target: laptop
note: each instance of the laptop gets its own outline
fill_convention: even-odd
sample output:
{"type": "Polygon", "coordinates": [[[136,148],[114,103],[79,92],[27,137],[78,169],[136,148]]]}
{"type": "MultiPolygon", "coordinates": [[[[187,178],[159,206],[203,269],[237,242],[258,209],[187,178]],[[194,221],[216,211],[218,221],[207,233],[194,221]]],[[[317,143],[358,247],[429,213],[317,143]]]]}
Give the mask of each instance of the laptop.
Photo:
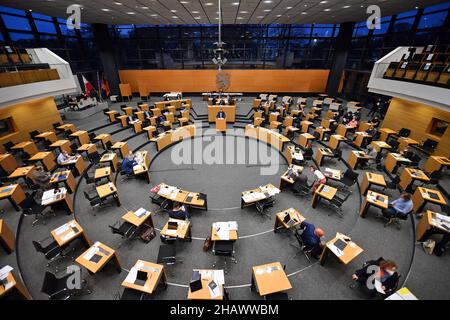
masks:
{"type": "Polygon", "coordinates": [[[335,243],[334,241],[334,245],[339,249],[342,251],[346,248],[347,244],[346,242],[340,239],[338,239],[335,243]]]}
{"type": "Polygon", "coordinates": [[[283,222],[287,224],[288,224],[291,219],[290,216],[289,212],[288,214],[287,212],[283,219],[283,222]]]}
{"type": "Polygon", "coordinates": [[[168,229],[175,229],[175,231],[178,227],[178,222],[174,221],[169,221],[168,224],[168,229]]]}
{"type": "Polygon", "coordinates": [[[144,286],[148,278],[148,273],[140,270],[138,270],[137,273],[136,279],[134,283],[135,284],[140,286],[144,286]]]}
{"type": "Polygon", "coordinates": [[[189,285],[190,289],[191,292],[195,292],[201,290],[202,288],[202,283],[200,279],[196,280],[191,281],[189,285]]]}

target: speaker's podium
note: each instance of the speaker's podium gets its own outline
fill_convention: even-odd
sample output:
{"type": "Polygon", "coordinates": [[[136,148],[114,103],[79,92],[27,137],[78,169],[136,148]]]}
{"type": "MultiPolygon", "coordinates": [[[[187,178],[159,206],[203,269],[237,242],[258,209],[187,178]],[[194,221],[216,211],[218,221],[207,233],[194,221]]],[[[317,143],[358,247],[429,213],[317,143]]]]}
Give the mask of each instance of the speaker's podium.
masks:
{"type": "Polygon", "coordinates": [[[216,131],[219,132],[225,132],[226,130],[226,118],[216,118],[216,131]]]}

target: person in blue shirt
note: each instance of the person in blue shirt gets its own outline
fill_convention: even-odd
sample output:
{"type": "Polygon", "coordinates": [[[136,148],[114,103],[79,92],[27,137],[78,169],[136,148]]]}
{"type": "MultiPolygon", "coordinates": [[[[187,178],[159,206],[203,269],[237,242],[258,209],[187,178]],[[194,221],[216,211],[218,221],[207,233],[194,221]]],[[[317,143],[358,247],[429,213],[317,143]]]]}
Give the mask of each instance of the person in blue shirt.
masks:
{"type": "Polygon", "coordinates": [[[216,118],[220,119],[224,119],[226,118],[226,114],[225,113],[221,108],[220,111],[217,113],[216,118]]]}
{"type": "Polygon", "coordinates": [[[411,212],[413,208],[413,204],[410,193],[403,193],[400,198],[397,199],[390,203],[388,208],[387,209],[383,209],[383,215],[386,219],[390,219],[394,217],[398,216],[403,218],[411,212]]]}
{"type": "Polygon", "coordinates": [[[189,220],[190,216],[188,211],[185,205],[182,204],[178,202],[176,203],[175,203],[171,212],[169,212],[169,217],[174,219],[185,220],[189,220]]]}
{"type": "Polygon", "coordinates": [[[131,174],[133,174],[133,167],[139,164],[134,160],[134,157],[132,153],[130,152],[127,157],[123,160],[122,164],[122,168],[121,172],[128,175],[131,174]]]}
{"type": "Polygon", "coordinates": [[[325,232],[320,228],[316,228],[313,224],[303,221],[299,227],[304,231],[301,235],[302,240],[306,250],[308,251],[311,250],[311,254],[314,258],[318,259],[322,253],[324,245],[321,241],[321,238],[325,236],[325,232]]]}

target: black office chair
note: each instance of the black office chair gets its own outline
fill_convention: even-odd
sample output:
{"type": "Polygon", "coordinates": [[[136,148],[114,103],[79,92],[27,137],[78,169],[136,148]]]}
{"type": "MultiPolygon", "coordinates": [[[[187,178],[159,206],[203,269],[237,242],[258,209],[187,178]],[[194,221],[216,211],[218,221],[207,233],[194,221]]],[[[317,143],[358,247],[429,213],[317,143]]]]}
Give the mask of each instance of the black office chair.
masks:
{"type": "Polygon", "coordinates": [[[434,151],[437,147],[438,142],[434,140],[430,139],[426,139],[421,146],[421,148],[427,152],[431,153],[435,152],[434,151]]]}
{"type": "MultiPolygon", "coordinates": [[[[73,273],[66,273],[63,277],[59,278],[54,274],[50,272],[46,271],[42,285],[41,292],[47,294],[49,300],[67,300],[72,298],[73,296],[83,294],[90,294],[91,290],[86,288],[86,282],[84,279],[81,283],[81,288],[74,288],[67,285],[71,282],[69,278],[73,277],[73,273]]],[[[81,269],[80,272],[80,277],[81,275],[81,269]]]]}
{"type": "Polygon", "coordinates": [[[184,261],[177,259],[176,254],[176,245],[174,244],[161,244],[159,248],[158,254],[157,261],[158,264],[162,264],[166,266],[173,266],[177,263],[181,263],[184,261]]]}
{"type": "Polygon", "coordinates": [[[388,143],[391,147],[391,151],[395,152],[398,148],[400,143],[398,141],[394,140],[390,140],[388,143]]]}
{"type": "Polygon", "coordinates": [[[266,212],[268,208],[273,207],[273,205],[275,201],[272,197],[265,199],[264,199],[255,203],[257,204],[255,205],[257,212],[268,217],[270,217],[270,215],[266,212]]]}
{"type": "Polygon", "coordinates": [[[12,151],[12,146],[13,148],[15,144],[13,142],[9,141],[5,143],[4,142],[3,146],[6,151],[10,153],[13,153],[14,151],[13,149],[12,151]]]}
{"type": "Polygon", "coordinates": [[[113,110],[109,108],[106,108],[102,110],[103,114],[106,115],[108,114],[106,113],[113,110]]]}
{"type": "MultiPolygon", "coordinates": [[[[48,237],[44,239],[39,241],[31,241],[36,251],[37,252],[42,253],[48,262],[46,267],[51,267],[55,263],[59,261],[64,258],[73,259],[74,257],[66,255],[68,253],[64,251],[52,237],[48,237]]],[[[75,247],[72,246],[69,251],[73,252],[75,247]]],[[[55,272],[58,272],[58,266],[55,266],[55,272]]]]}
{"type": "Polygon", "coordinates": [[[304,157],[305,161],[312,160],[313,154],[313,150],[312,148],[309,148],[305,149],[304,157]]]}
{"type": "Polygon", "coordinates": [[[98,135],[95,134],[95,132],[91,132],[89,133],[88,134],[89,140],[92,142],[94,142],[94,138],[98,135]]]}
{"type": "MultiPolygon", "coordinates": [[[[331,201],[328,202],[328,206],[332,209],[332,211],[337,213],[340,217],[343,217],[342,205],[343,205],[350,195],[350,193],[348,193],[342,198],[336,194],[331,201]]],[[[332,212],[331,212],[327,215],[330,216],[332,212]]]]}
{"type": "Polygon", "coordinates": [[[384,190],[388,189],[391,190],[398,190],[398,185],[400,181],[400,177],[397,175],[395,175],[391,181],[387,181],[386,184],[386,188],[385,186],[384,190]]]}
{"type": "Polygon", "coordinates": [[[359,174],[351,169],[347,169],[344,174],[340,182],[344,184],[346,189],[351,193],[351,191],[349,190],[349,186],[350,187],[357,183],[359,174]]]}
{"type": "Polygon", "coordinates": [[[83,191],[85,197],[89,202],[93,210],[92,212],[95,217],[96,215],[95,210],[96,208],[100,208],[104,206],[104,204],[101,199],[98,195],[90,195],[85,191],[83,191]]]}
{"type": "Polygon", "coordinates": [[[96,151],[95,151],[87,155],[89,161],[90,161],[92,165],[97,166],[99,165],[99,162],[101,158],[100,154],[96,151]]]}
{"type": "Polygon", "coordinates": [[[290,243],[290,245],[298,249],[298,251],[295,255],[294,258],[300,253],[302,253],[306,258],[308,262],[311,262],[311,260],[310,256],[313,249],[314,248],[307,249],[307,248],[304,244],[301,236],[304,231],[304,228],[299,228],[294,231],[294,235],[297,241],[297,243],[290,243]]]}
{"type": "Polygon", "coordinates": [[[96,178],[95,180],[94,176],[89,176],[89,175],[87,172],[85,176],[85,181],[87,185],[92,187],[94,191],[96,188],[96,178]]]}
{"type": "Polygon", "coordinates": [[[450,205],[444,204],[442,205],[440,205],[442,213],[443,213],[448,216],[450,216],[450,205]]]}
{"type": "Polygon", "coordinates": [[[342,157],[342,150],[338,149],[337,149],[333,151],[333,157],[338,160],[342,157]]]}
{"type": "Polygon", "coordinates": [[[111,150],[113,145],[111,141],[107,141],[105,144],[106,150],[111,150]]]}
{"type": "Polygon", "coordinates": [[[131,239],[135,237],[136,232],[137,228],[132,224],[126,221],[121,220],[117,220],[113,225],[109,225],[109,227],[113,234],[117,234],[121,236],[122,238],[131,239]]]}
{"type": "Polygon", "coordinates": [[[439,183],[439,179],[443,178],[442,177],[442,172],[438,171],[433,171],[429,176],[430,180],[424,183],[425,185],[432,186],[437,186],[439,183]]]}
{"type": "Polygon", "coordinates": [[[404,220],[405,222],[408,218],[411,213],[412,215],[412,210],[405,215],[402,214],[402,215],[397,214],[390,218],[384,225],[384,227],[386,227],[392,224],[396,226],[397,230],[400,230],[401,228],[401,222],[399,221],[404,220]]]}
{"type": "Polygon", "coordinates": [[[36,130],[29,132],[29,134],[32,140],[34,141],[36,140],[36,136],[40,134],[41,133],[37,130],[36,130]]]}
{"type": "Polygon", "coordinates": [[[411,130],[406,128],[402,128],[402,130],[401,128],[398,134],[401,137],[409,137],[409,136],[411,132],[411,130]]]}
{"type": "Polygon", "coordinates": [[[288,294],[284,292],[279,292],[277,293],[269,294],[265,296],[264,295],[265,300],[271,301],[280,300],[290,300],[288,294]]]}
{"type": "Polygon", "coordinates": [[[147,294],[144,293],[133,289],[125,288],[124,289],[121,295],[119,293],[119,300],[138,300],[140,301],[147,300],[147,294]]]}
{"type": "MultiPolygon", "coordinates": [[[[219,241],[214,241],[213,244],[212,253],[215,257],[216,256],[230,257],[231,261],[233,261],[236,265],[237,263],[237,259],[236,261],[235,256],[234,241],[225,240],[221,240],[219,241]]],[[[223,268],[226,275],[228,272],[227,265],[227,261],[228,260],[224,259],[224,268],[223,268]]],[[[213,263],[213,268],[217,267],[218,262],[216,259],[213,263]]]]}
{"type": "Polygon", "coordinates": [[[35,226],[38,222],[42,222],[44,226],[46,223],[46,218],[48,214],[53,214],[54,218],[57,215],[51,210],[44,212],[49,207],[45,206],[40,203],[36,202],[34,197],[37,192],[35,191],[31,194],[27,193],[25,198],[19,205],[22,210],[22,214],[25,216],[34,215],[36,219],[32,222],[32,226],[35,226]]]}

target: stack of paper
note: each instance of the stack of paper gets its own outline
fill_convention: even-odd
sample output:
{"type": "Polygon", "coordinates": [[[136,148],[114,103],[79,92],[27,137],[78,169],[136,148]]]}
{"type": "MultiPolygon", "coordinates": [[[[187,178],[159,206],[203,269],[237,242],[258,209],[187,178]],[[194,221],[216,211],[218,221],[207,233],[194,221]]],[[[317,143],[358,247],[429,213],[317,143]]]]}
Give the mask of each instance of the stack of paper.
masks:
{"type": "Polygon", "coordinates": [[[54,230],[56,231],[54,231],[57,236],[58,234],[58,236],[62,234],[68,230],[69,230],[69,226],[66,224],[64,224],[64,225],[56,229],[54,230]]]}
{"type": "Polygon", "coordinates": [[[143,208],[141,208],[134,212],[135,215],[139,218],[147,214],[147,210],[143,208]]]}

